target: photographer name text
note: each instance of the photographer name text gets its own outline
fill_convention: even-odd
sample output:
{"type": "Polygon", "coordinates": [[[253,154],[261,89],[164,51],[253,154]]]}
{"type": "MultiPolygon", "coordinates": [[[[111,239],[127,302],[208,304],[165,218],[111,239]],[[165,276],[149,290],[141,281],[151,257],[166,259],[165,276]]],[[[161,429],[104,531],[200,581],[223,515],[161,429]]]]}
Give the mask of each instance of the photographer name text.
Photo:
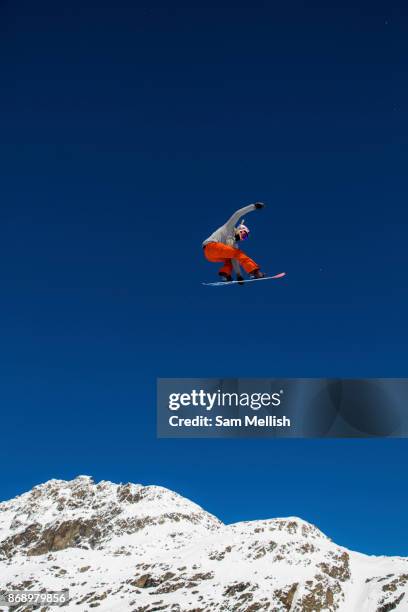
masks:
{"type": "Polygon", "coordinates": [[[214,418],[200,415],[190,418],[179,417],[176,415],[169,416],[169,425],[172,427],[220,427],[276,427],[290,427],[291,423],[289,418],[285,416],[278,417],[275,415],[270,415],[261,418],[256,415],[247,415],[243,417],[227,418],[219,415],[214,418]]]}

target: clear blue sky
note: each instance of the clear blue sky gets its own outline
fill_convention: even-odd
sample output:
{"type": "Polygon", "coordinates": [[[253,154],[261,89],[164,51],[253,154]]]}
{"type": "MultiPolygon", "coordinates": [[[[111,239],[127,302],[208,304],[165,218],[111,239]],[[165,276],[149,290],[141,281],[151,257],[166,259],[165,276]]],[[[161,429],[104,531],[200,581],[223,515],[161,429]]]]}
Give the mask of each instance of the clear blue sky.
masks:
{"type": "Polygon", "coordinates": [[[374,376],[407,376],[407,164],[406,9],[398,2],[163,2],[2,2],[0,6],[1,132],[0,285],[2,446],[1,499],[7,499],[50,477],[69,478],[83,472],[100,479],[161,484],[188,496],[226,521],[296,515],[314,523],[341,544],[370,553],[408,555],[407,440],[155,440],[155,380],[157,376],[374,376]],[[269,208],[246,217],[253,233],[245,246],[267,272],[288,271],[285,281],[216,289],[201,287],[201,281],[213,278],[217,269],[202,258],[201,241],[239,206],[260,198],[269,208]]]}

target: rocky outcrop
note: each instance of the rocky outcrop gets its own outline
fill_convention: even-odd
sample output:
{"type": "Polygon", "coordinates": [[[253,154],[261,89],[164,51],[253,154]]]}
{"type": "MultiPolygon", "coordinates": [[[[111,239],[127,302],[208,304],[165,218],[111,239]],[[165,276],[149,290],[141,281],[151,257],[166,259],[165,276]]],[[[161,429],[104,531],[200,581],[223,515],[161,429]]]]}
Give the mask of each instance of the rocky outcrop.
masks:
{"type": "Polygon", "coordinates": [[[254,612],[264,610],[271,612],[373,612],[402,611],[408,609],[408,559],[367,557],[347,550],[335,544],[314,526],[298,518],[275,519],[226,525],[192,502],[162,487],[136,485],[130,483],[118,485],[104,481],[95,484],[89,477],[81,476],[71,481],[52,480],[12,500],[0,504],[0,589],[70,590],[71,602],[63,609],[88,612],[92,609],[114,612],[166,610],[170,612],[217,611],[254,612]]]}

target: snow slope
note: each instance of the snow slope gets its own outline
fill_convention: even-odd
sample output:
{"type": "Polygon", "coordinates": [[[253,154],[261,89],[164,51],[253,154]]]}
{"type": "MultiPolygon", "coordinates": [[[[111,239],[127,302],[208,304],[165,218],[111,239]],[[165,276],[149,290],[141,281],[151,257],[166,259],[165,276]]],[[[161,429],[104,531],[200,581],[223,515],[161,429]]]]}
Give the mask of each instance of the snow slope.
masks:
{"type": "MultiPolygon", "coordinates": [[[[372,557],[350,551],[335,544],[314,526],[296,517],[238,523],[228,526],[192,502],[165,488],[131,484],[119,485],[105,481],[95,483],[88,476],[80,476],[71,481],[51,480],[14,499],[0,504],[0,591],[8,589],[56,590],[69,589],[70,601],[64,610],[112,612],[170,610],[175,612],[222,611],[318,612],[322,610],[345,612],[369,612],[408,611],[408,558],[372,557]]],[[[22,605],[18,610],[30,610],[22,605]]],[[[41,607],[42,612],[52,609],[41,607]]]]}

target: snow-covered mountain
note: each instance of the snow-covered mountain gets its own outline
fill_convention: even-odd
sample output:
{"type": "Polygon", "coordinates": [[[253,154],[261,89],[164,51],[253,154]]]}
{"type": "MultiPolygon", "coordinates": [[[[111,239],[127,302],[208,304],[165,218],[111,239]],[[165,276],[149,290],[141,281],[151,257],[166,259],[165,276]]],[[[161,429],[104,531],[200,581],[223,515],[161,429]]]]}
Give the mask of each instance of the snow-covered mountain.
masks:
{"type": "MultiPolygon", "coordinates": [[[[408,611],[408,558],[366,556],[336,545],[314,526],[298,518],[282,518],[225,525],[219,520],[192,502],[165,488],[132,484],[95,483],[88,476],[80,476],[71,481],[51,480],[14,499],[0,504],[0,590],[43,589],[57,591],[69,588],[70,603],[62,609],[79,612],[97,609],[101,612],[149,612],[160,609],[175,612],[224,611],[317,612],[321,610],[347,612],[408,611]]],[[[18,610],[32,610],[22,605],[18,610]]],[[[42,606],[42,612],[52,609],[42,606]]]]}

